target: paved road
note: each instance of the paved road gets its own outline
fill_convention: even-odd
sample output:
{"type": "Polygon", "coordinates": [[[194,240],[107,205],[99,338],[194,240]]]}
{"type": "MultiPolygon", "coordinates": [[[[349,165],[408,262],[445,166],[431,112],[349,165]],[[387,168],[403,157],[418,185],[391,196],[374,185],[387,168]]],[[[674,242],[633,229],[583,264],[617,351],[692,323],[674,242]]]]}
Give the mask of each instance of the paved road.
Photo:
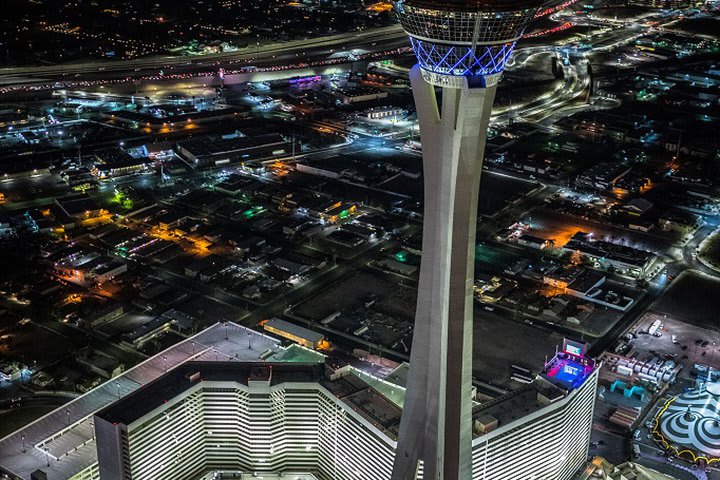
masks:
{"type": "Polygon", "coordinates": [[[238,52],[215,54],[199,57],[151,57],[113,62],[93,60],[72,64],[30,67],[14,67],[0,69],[0,87],[43,85],[50,85],[54,82],[74,82],[119,79],[133,79],[152,78],[161,74],[194,76],[198,74],[216,73],[219,69],[236,70],[249,66],[260,67],[274,67],[298,65],[341,58],[349,58],[350,53],[359,54],[377,53],[408,46],[407,38],[398,25],[364,31],[306,40],[262,45],[257,49],[252,48],[238,52]]]}
{"type": "MultiPolygon", "coordinates": [[[[240,51],[211,54],[194,57],[186,56],[153,56],[134,59],[110,61],[106,60],[87,60],[79,62],[45,66],[0,68],[0,76],[12,76],[38,78],[102,72],[106,74],[113,73],[133,72],[147,70],[156,72],[160,69],[192,67],[203,67],[214,66],[219,62],[225,65],[240,64],[250,60],[254,62],[271,61],[281,58],[291,58],[312,49],[326,52],[346,48],[358,49],[366,45],[371,46],[375,42],[390,42],[401,39],[406,43],[406,37],[398,24],[388,27],[376,28],[358,32],[345,33],[317,38],[268,43],[250,47],[240,51]]],[[[385,49],[386,45],[378,45],[378,50],[385,49]]]]}

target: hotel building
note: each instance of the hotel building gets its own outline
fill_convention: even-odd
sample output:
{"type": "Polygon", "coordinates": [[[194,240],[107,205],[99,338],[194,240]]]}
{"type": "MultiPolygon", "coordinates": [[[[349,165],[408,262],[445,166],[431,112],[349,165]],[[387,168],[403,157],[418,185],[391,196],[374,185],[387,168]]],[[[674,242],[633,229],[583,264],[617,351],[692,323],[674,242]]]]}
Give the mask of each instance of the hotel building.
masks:
{"type": "MultiPolygon", "coordinates": [[[[279,478],[333,480],[382,480],[391,478],[405,393],[403,374],[380,379],[350,366],[334,367],[324,356],[298,346],[283,347],[271,338],[232,324],[218,324],[148,360],[34,423],[0,440],[0,472],[12,479],[87,480],[201,480],[211,478],[279,478]]],[[[568,342],[531,382],[506,395],[485,402],[472,401],[472,478],[476,480],[568,480],[586,465],[598,373],[593,361],[585,357],[583,347],[568,342]]],[[[422,463],[417,478],[422,478],[422,463]]]]}

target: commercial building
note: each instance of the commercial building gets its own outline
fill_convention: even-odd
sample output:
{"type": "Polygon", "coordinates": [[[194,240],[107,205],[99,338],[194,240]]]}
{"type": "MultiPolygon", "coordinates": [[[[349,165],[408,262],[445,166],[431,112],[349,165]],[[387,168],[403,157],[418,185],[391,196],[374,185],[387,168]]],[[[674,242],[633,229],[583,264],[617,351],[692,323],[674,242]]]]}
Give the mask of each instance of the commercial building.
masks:
{"type": "Polygon", "coordinates": [[[112,148],[100,150],[95,152],[95,165],[93,166],[92,173],[101,179],[106,179],[150,171],[155,165],[153,160],[148,157],[134,157],[121,149],[117,148],[112,148]]]}
{"type": "Polygon", "coordinates": [[[592,479],[605,480],[677,480],[676,478],[656,471],[647,467],[631,462],[627,462],[616,466],[611,464],[602,457],[595,457],[588,465],[586,469],[577,475],[573,480],[588,480],[592,479]]]}
{"type": "Polygon", "coordinates": [[[90,282],[94,282],[101,284],[111,280],[120,275],[128,271],[127,263],[106,255],[102,255],[77,267],[78,272],[83,276],[85,281],[90,282]]]}
{"type": "Polygon", "coordinates": [[[508,278],[486,275],[479,275],[475,283],[474,290],[475,294],[482,302],[489,303],[495,303],[499,301],[517,288],[517,281],[508,278]]]}
{"type": "MultiPolygon", "coordinates": [[[[393,480],[415,479],[422,463],[423,479],[464,480],[470,478],[473,469],[471,416],[472,412],[472,367],[473,291],[478,195],[488,127],[497,85],[516,43],[543,2],[536,0],[522,0],[517,2],[446,0],[400,0],[393,3],[403,28],[408,35],[418,63],[409,73],[421,132],[424,179],[423,251],[410,368],[397,454],[393,469],[393,480]],[[443,88],[440,101],[435,87],[443,88]]],[[[484,478],[522,478],[490,475],[484,478]]],[[[522,441],[510,435],[506,442],[522,441]]]]}
{"type": "Polygon", "coordinates": [[[283,348],[278,341],[260,333],[232,324],[215,324],[196,335],[182,341],[104,383],[98,379],[95,388],[65,404],[34,422],[0,439],[0,471],[12,480],[28,480],[34,472],[40,471],[50,480],[95,480],[99,479],[93,419],[94,413],[124,397],[131,392],[142,388],[169,371],[191,359],[240,362],[261,361],[264,357],[271,361],[295,361],[298,357],[321,356],[297,346],[283,348]]]}
{"type": "Polygon", "coordinates": [[[177,144],[177,153],[187,160],[197,165],[220,165],[234,163],[276,155],[283,155],[290,151],[289,144],[278,134],[266,134],[266,135],[225,138],[217,138],[206,136],[184,141],[177,144]]]}
{"type": "Polygon", "coordinates": [[[133,330],[123,335],[123,340],[135,348],[139,348],[148,341],[163,333],[170,331],[186,334],[192,330],[196,322],[195,318],[176,310],[172,309],[165,312],[161,315],[139,326],[133,330]]]}
{"type": "Polygon", "coordinates": [[[544,371],[527,386],[495,401],[473,409],[472,476],[473,480],[498,479],[537,479],[569,480],[585,465],[589,445],[597,384],[598,366],[591,360],[585,357],[584,347],[567,340],[563,349],[545,365],[544,371]]]}
{"type": "Polygon", "coordinates": [[[145,132],[164,133],[194,128],[199,125],[232,121],[242,118],[246,118],[249,109],[237,107],[212,110],[194,111],[183,111],[174,105],[172,109],[162,108],[157,108],[150,112],[118,111],[106,112],[101,115],[112,124],[123,124],[132,128],[142,128],[145,132]]]}
{"type": "Polygon", "coordinates": [[[367,118],[376,120],[391,117],[403,117],[407,115],[407,110],[401,109],[403,108],[388,106],[390,107],[382,107],[372,108],[368,110],[364,113],[367,118]]]}
{"type": "Polygon", "coordinates": [[[109,379],[121,374],[125,370],[125,366],[117,360],[102,352],[91,348],[87,348],[78,352],[75,357],[76,361],[87,368],[94,373],[106,379],[109,379]]]}
{"type": "Polygon", "coordinates": [[[604,268],[611,266],[623,275],[640,276],[645,275],[656,260],[656,255],[651,252],[628,246],[594,239],[591,233],[577,232],[567,244],[563,246],[563,250],[570,253],[578,252],[604,268]]]}
{"type": "Polygon", "coordinates": [[[332,205],[320,213],[320,218],[326,222],[334,224],[341,220],[346,219],[353,215],[357,212],[357,206],[352,203],[337,202],[332,205]]]}
{"type": "Polygon", "coordinates": [[[297,343],[305,347],[313,349],[317,348],[324,340],[324,335],[277,318],[274,318],[267,321],[263,326],[264,330],[297,343]]]}
{"type": "Polygon", "coordinates": [[[27,366],[20,363],[16,361],[6,362],[0,363],[0,381],[14,381],[22,378],[24,374],[27,370],[27,366]]]}
{"type": "Polygon", "coordinates": [[[519,245],[520,245],[540,250],[554,247],[554,240],[550,240],[542,238],[527,234],[523,234],[516,238],[519,245]]]}
{"type": "Polygon", "coordinates": [[[86,194],[77,194],[75,195],[71,195],[61,198],[55,200],[55,204],[60,208],[65,215],[75,220],[86,220],[92,218],[96,218],[108,213],[103,209],[90,197],[86,194]]]}
{"type": "Polygon", "coordinates": [[[576,185],[581,188],[585,188],[604,191],[613,189],[631,170],[631,167],[623,163],[600,163],[593,166],[576,178],[576,185]]]}
{"type": "Polygon", "coordinates": [[[687,234],[697,229],[701,224],[700,217],[694,214],[688,212],[684,212],[677,210],[679,211],[671,211],[663,212],[658,219],[658,225],[665,231],[672,231],[687,234]]]}
{"type": "Polygon", "coordinates": [[[345,104],[353,104],[383,99],[388,97],[388,92],[370,87],[355,87],[357,88],[340,89],[335,92],[335,94],[340,101],[345,104]]]}

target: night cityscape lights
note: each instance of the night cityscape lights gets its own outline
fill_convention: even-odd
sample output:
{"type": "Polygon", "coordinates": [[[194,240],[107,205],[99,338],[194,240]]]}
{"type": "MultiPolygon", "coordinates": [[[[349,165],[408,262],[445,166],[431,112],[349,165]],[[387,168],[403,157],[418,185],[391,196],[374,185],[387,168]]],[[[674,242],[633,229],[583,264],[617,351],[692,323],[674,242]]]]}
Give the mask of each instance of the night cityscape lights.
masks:
{"type": "Polygon", "coordinates": [[[720,480],[720,334],[717,323],[720,292],[720,2],[713,0],[213,0],[93,1],[3,0],[0,18],[0,480],[687,480],[720,480]]]}

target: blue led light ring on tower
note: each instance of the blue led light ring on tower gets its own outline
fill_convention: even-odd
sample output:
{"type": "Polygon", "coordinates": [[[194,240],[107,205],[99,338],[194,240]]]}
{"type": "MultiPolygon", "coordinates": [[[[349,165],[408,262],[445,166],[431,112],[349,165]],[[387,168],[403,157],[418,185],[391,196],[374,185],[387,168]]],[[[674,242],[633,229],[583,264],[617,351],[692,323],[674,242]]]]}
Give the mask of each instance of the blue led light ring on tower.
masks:
{"type": "Polygon", "coordinates": [[[454,88],[460,88],[468,82],[485,86],[497,83],[508,61],[517,41],[521,38],[526,27],[542,4],[542,0],[399,0],[394,3],[401,24],[409,37],[424,79],[433,85],[454,88]]]}
{"type": "Polygon", "coordinates": [[[480,47],[476,49],[465,46],[452,46],[429,44],[423,41],[411,38],[411,44],[421,68],[430,72],[438,74],[461,76],[492,75],[502,73],[508,61],[516,43],[480,47]]]}

